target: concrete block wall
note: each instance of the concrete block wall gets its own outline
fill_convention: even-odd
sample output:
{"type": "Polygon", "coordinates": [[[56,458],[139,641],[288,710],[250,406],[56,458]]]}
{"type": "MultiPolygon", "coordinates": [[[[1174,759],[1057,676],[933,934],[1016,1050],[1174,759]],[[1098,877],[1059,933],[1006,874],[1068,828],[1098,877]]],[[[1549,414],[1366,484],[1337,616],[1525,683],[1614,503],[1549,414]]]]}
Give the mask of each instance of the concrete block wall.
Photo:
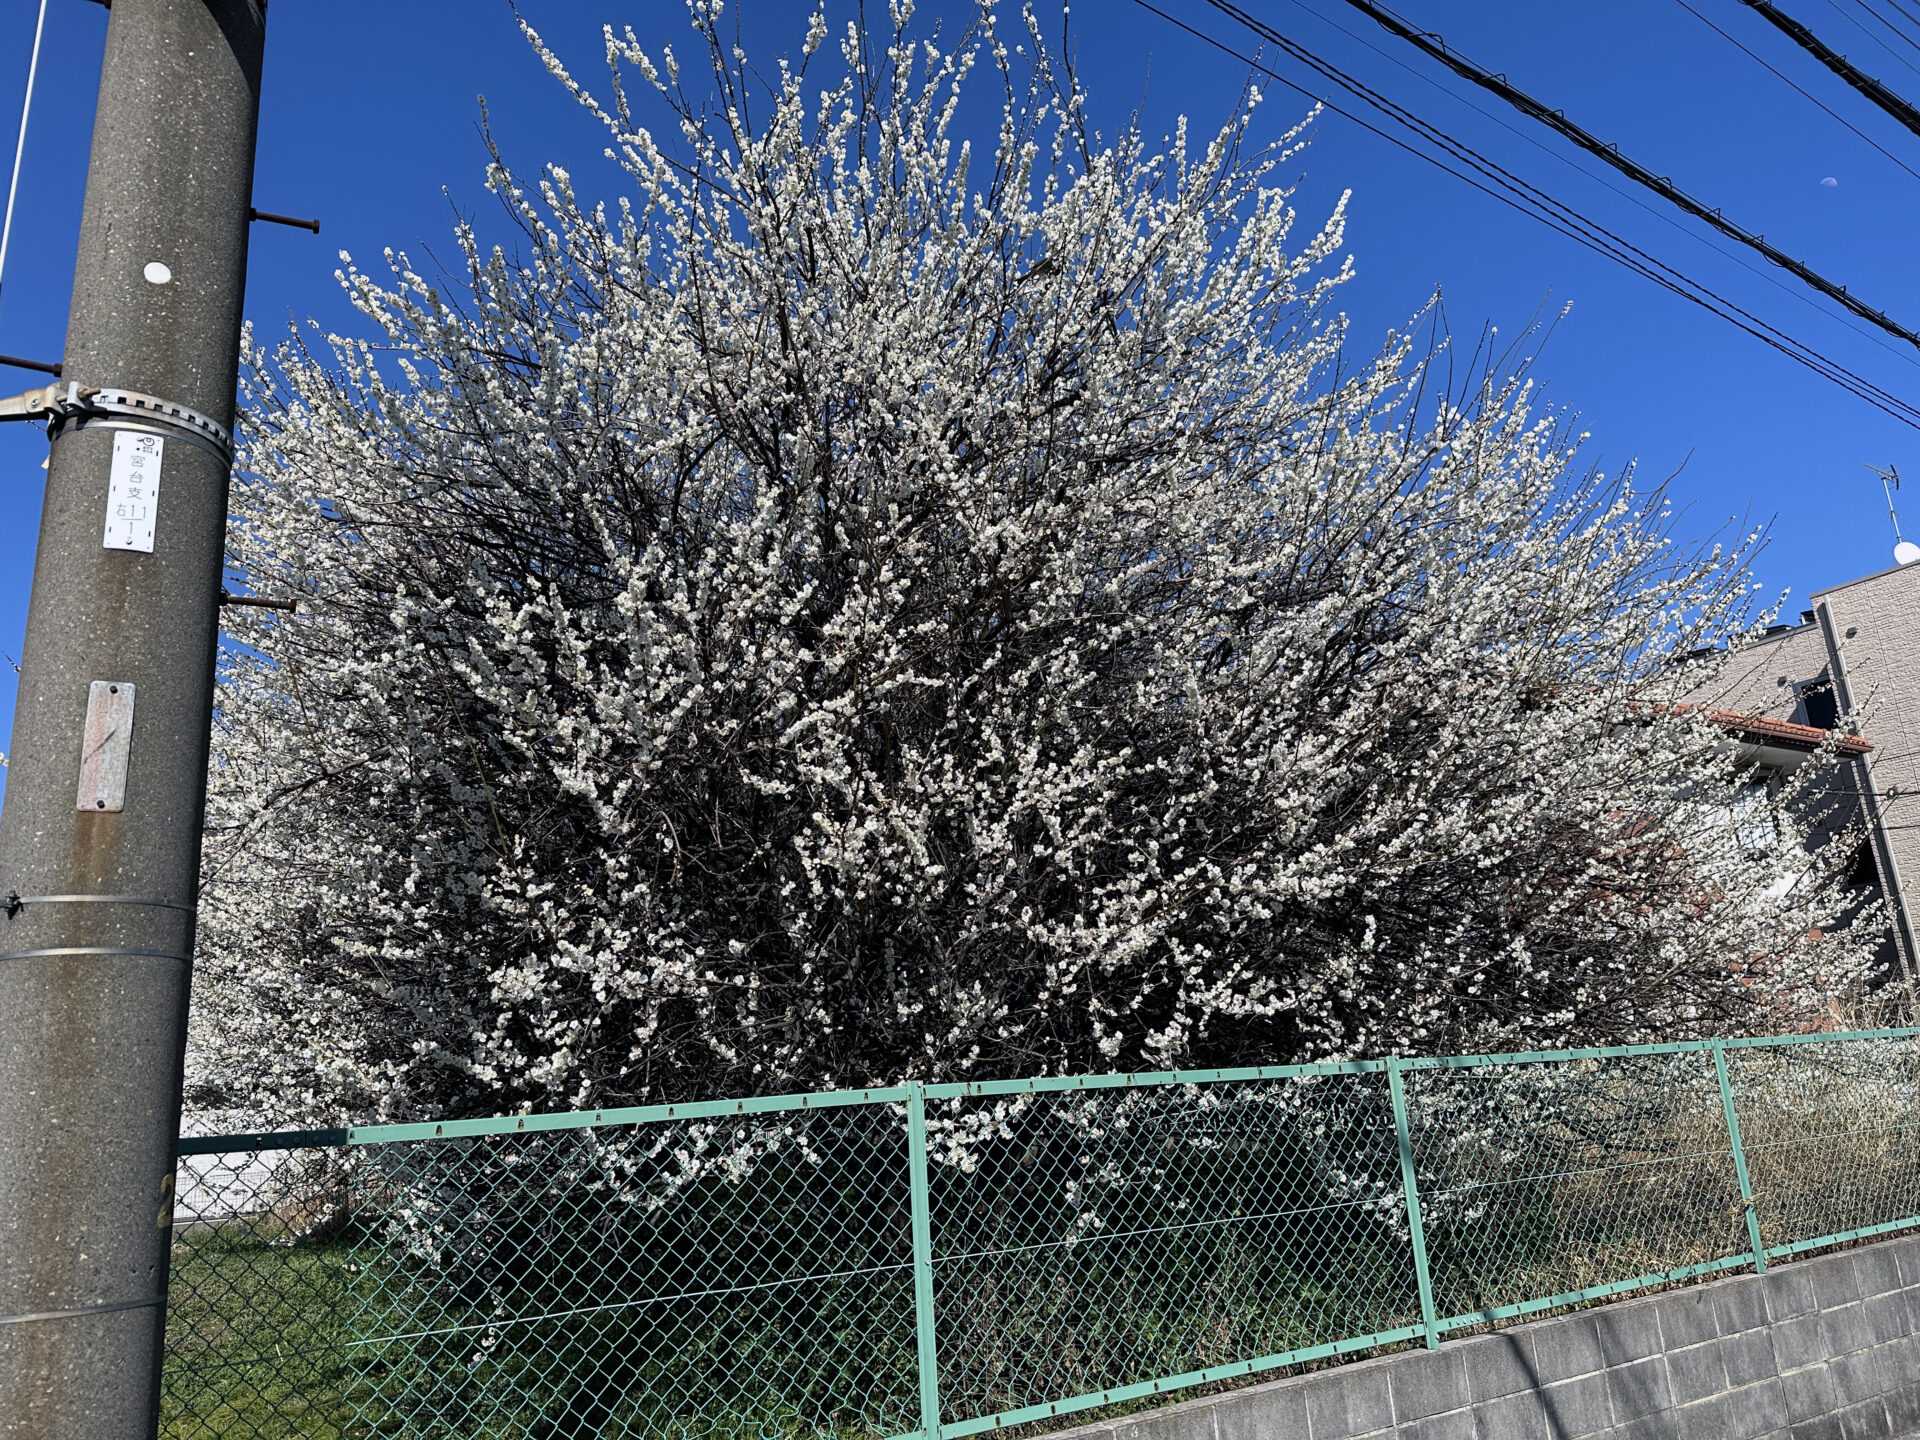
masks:
{"type": "Polygon", "coordinates": [[[1478,1335],[1170,1406],[1067,1432],[1075,1440],[1583,1440],[1893,1440],[1920,1430],[1920,1235],[1780,1265],[1764,1276],[1746,1274],[1478,1335]]]}

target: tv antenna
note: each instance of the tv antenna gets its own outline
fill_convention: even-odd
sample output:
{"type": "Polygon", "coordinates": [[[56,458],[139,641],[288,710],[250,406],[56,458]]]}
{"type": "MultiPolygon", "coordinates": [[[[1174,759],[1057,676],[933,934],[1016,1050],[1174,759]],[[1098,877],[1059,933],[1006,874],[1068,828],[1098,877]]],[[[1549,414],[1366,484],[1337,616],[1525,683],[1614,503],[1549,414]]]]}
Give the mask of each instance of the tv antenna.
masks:
{"type": "Polygon", "coordinates": [[[1891,495],[1900,488],[1900,477],[1896,467],[1890,466],[1886,471],[1867,463],[1863,468],[1867,468],[1881,478],[1888,507],[1889,518],[1893,528],[1895,537],[1894,559],[1897,565],[1903,566],[1920,561],[1920,545],[1905,540],[1901,534],[1895,505],[1891,495]]]}

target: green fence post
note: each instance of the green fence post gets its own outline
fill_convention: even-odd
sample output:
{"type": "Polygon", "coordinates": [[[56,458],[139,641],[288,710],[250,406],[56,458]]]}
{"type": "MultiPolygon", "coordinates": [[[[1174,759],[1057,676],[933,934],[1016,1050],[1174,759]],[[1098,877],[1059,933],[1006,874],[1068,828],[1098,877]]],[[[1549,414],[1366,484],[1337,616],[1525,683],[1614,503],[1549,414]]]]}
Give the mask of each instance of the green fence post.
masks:
{"type": "Polygon", "coordinates": [[[921,1432],[924,1440],[940,1440],[940,1406],[932,1265],[930,1201],[924,1094],[923,1085],[911,1083],[906,1104],[911,1190],[911,1219],[921,1432]]]}
{"type": "Polygon", "coordinates": [[[1724,1042],[1715,1039],[1712,1050],[1742,1203],[1754,1266],[1757,1273],[1766,1273],[1765,1253],[1754,1203],[1752,1187],[1739,1126],[1726,1058],[1724,1042]]]}
{"type": "Polygon", "coordinates": [[[1415,1169],[1413,1149],[1399,1056],[1389,1056],[1385,1063],[1397,1140],[1422,1317],[1428,1349],[1439,1348],[1439,1335],[1415,1169]]]}

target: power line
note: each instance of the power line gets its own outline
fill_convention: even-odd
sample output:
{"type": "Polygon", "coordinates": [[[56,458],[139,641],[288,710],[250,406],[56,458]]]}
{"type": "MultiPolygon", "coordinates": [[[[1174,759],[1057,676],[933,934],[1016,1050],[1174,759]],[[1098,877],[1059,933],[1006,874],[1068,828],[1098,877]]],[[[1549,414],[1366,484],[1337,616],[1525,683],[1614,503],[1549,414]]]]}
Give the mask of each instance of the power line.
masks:
{"type": "Polygon", "coordinates": [[[1482,192],[1727,321],[1903,423],[1920,429],[1920,409],[1884,390],[1643,251],[1507,171],[1272,28],[1217,0],[1207,1],[1425,141],[1430,148],[1414,146],[1289,79],[1210,34],[1158,8],[1148,0],[1134,0],[1137,5],[1214,48],[1482,192]],[[1487,184],[1433,154],[1434,147],[1486,178],[1487,184]]]}
{"type": "MultiPolygon", "coordinates": [[[[1453,90],[1334,19],[1317,11],[1307,0],[1288,0],[1295,8],[1335,30],[1446,97],[1461,104],[1582,177],[1606,189],[1678,233],[1728,259],[1815,312],[1842,325],[1909,365],[1920,367],[1920,357],[1893,346],[1882,333],[1865,328],[1849,314],[1828,311],[1801,288],[1787,285],[1768,268],[1756,264],[1741,251],[1725,246],[1713,237],[1683,224],[1666,209],[1654,207],[1636,193],[1588,169],[1561,150],[1553,147],[1466,96],[1453,90]]],[[[1892,161],[1920,181],[1920,173],[1876,142],[1687,5],[1686,0],[1676,0],[1691,13],[1892,161]]]]}
{"type": "Polygon", "coordinates": [[[1440,37],[1418,30],[1400,16],[1371,0],[1344,1],[1465,79],[1494,94],[1641,185],[1771,261],[1867,321],[1920,348],[1920,336],[1849,293],[1847,289],[1767,243],[1762,237],[1725,218],[1717,207],[1710,207],[1621,153],[1617,146],[1607,143],[1508,82],[1504,76],[1489,71],[1451,49],[1440,37]]]}
{"type": "Polygon", "coordinates": [[[1898,0],[1888,0],[1891,8],[1915,25],[1920,27],[1920,16],[1917,16],[1898,0]]]}
{"type": "MultiPolygon", "coordinates": [[[[1891,33],[1910,51],[1920,51],[1920,42],[1902,26],[1882,13],[1866,0],[1856,0],[1860,7],[1873,17],[1875,21],[1891,33]]],[[[1907,12],[1900,11],[1904,16],[1907,12]]]]}
{"type": "Polygon", "coordinates": [[[1916,179],[1920,179],[1920,173],[1811,93],[1692,6],[1687,0],[1676,0],[1677,4],[1825,113],[1916,179]]]}
{"type": "MultiPolygon", "coordinates": [[[[1898,64],[1919,78],[1920,72],[1902,55],[1838,4],[1836,0],[1828,0],[1829,7],[1839,14],[1844,21],[1860,32],[1875,46],[1885,52],[1898,64]]],[[[1904,41],[1911,47],[1913,43],[1863,0],[1857,0],[1859,7],[1885,28],[1891,30],[1897,38],[1904,41]]]]}
{"type": "Polygon", "coordinates": [[[1920,136],[1920,110],[1881,82],[1859,70],[1844,56],[1827,45],[1802,23],[1780,10],[1768,0],[1739,0],[1773,25],[1856,90],[1915,134],[1920,136]]]}
{"type": "Polygon", "coordinates": [[[1487,194],[1706,309],[1904,423],[1915,426],[1920,410],[1868,381],[1755,316],[1510,173],[1280,33],[1220,0],[1208,2],[1418,135],[1484,175],[1501,190],[1490,189],[1427,151],[1410,145],[1280,75],[1215,38],[1141,0],[1135,2],[1231,56],[1487,194]]]}
{"type": "Polygon", "coordinates": [[[16,150],[3,221],[0,221],[0,285],[3,285],[5,264],[23,160],[28,122],[33,96],[48,0],[40,0],[29,64],[25,95],[16,146],[16,150]]]}

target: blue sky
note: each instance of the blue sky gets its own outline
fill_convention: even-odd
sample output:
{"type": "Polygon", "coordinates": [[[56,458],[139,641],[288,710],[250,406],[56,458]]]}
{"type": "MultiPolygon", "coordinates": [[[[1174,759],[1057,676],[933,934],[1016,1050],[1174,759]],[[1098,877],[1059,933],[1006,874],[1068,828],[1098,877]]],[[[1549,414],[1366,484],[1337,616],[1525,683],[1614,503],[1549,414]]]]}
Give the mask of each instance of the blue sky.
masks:
{"type": "MultiPolygon", "coordinates": [[[[1670,476],[1684,534],[1703,537],[1743,519],[1775,526],[1757,575],[1769,593],[1791,588],[1795,609],[1812,590],[1885,567],[1893,544],[1878,483],[1862,463],[1913,469],[1909,534],[1920,538],[1920,436],[1734,329],[1332,114],[1294,163],[1303,226],[1319,221],[1343,189],[1353,190],[1347,240],[1359,274],[1341,298],[1363,352],[1440,287],[1453,331],[1469,342],[1487,322],[1510,334],[1570,303],[1538,366],[1554,402],[1578,411],[1594,458],[1611,470],[1637,461],[1643,481],[1670,476]]],[[[602,134],[529,54],[507,0],[276,0],[271,13],[255,204],[323,220],[323,235],[256,225],[246,313],[264,334],[311,315],[330,328],[357,327],[333,279],[341,249],[375,267],[385,246],[446,256],[455,208],[493,225],[475,97],[485,94],[495,134],[516,167],[567,164],[585,194],[616,195],[622,176],[600,158],[602,134]]],[[[1675,0],[1399,1],[1400,11],[1912,328],[1920,328],[1920,288],[1913,243],[1920,182],[1739,51],[1675,0]]],[[[1250,11],[1545,190],[1897,395],[1920,401],[1920,352],[1869,332],[1780,272],[1728,258],[1729,245],[1649,196],[1622,197],[1598,164],[1447,75],[1337,0],[1245,0],[1250,11]]],[[[106,11],[81,0],[53,0],[0,316],[0,352],[54,360],[61,348],[106,11]]],[[[1110,132],[1137,106],[1158,129],[1183,112],[1208,129],[1227,114],[1245,69],[1127,0],[1081,0],[1072,13],[1078,68],[1097,123],[1110,132]]],[[[0,426],[0,650],[19,655],[38,519],[45,439],[30,426],[0,426]]],[[[675,0],[522,0],[521,9],[591,85],[600,76],[600,26],[631,25],[649,44],[693,39],[675,0]]],[[[1918,171],[1920,141],[1854,94],[1734,0],[1686,1],[1918,171]]],[[[1896,90],[1920,100],[1920,52],[1885,34],[1855,0],[1787,0],[1787,8],[1896,90]]],[[[0,141],[11,155],[35,0],[0,0],[0,141]]],[[[739,23],[756,58],[798,51],[805,5],[749,3],[739,23]]],[[[1249,54],[1258,42],[1197,0],[1155,2],[1249,54]]],[[[1306,102],[1272,85],[1256,133],[1271,139],[1300,117],[1306,102]]],[[[965,17],[958,0],[921,0],[921,19],[965,17]]],[[[11,729],[13,674],[0,668],[0,734],[11,729]]],[[[37,383],[28,372],[3,370],[0,394],[37,383]]],[[[1275,68],[1316,89],[1315,78],[1272,56],[1275,68]]]]}

